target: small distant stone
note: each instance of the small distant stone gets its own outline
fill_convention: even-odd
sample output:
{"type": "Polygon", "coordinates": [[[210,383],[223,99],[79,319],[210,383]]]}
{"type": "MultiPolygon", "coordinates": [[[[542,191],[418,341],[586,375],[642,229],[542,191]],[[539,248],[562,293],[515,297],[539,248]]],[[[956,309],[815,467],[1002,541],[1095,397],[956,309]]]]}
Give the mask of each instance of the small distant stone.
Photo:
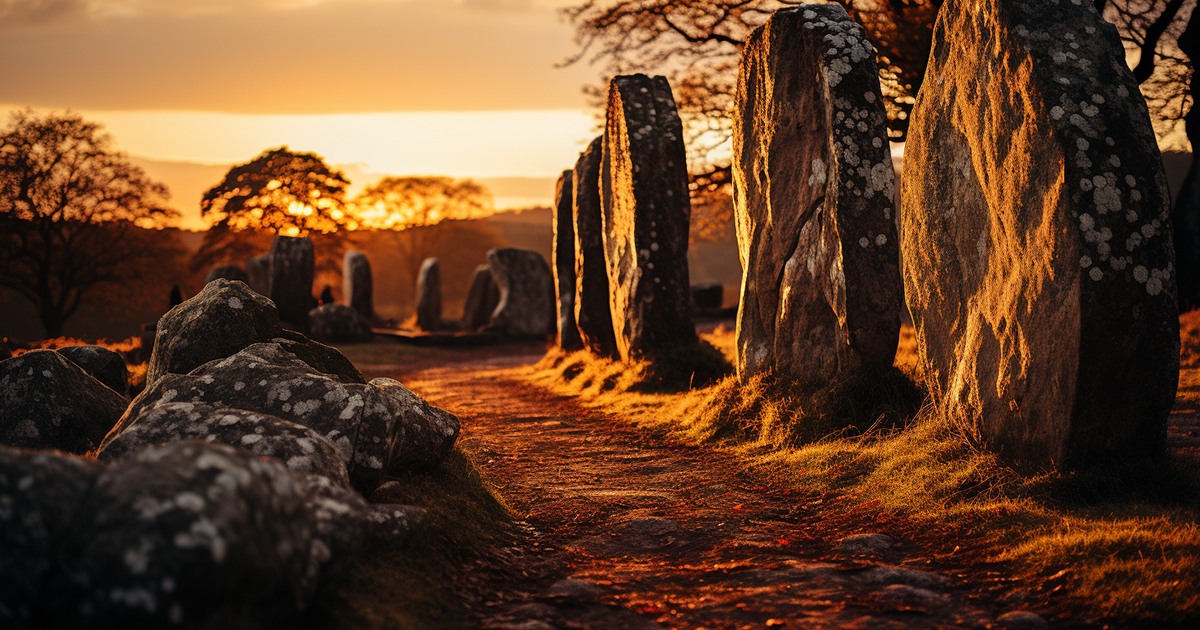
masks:
{"type": "Polygon", "coordinates": [[[588,581],[573,579],[563,579],[551,585],[545,593],[544,597],[548,599],[564,600],[574,603],[592,603],[601,596],[603,591],[597,584],[588,581]]]}
{"type": "Polygon", "coordinates": [[[996,620],[995,628],[1006,630],[1036,630],[1050,627],[1048,623],[1041,615],[1028,611],[1012,611],[999,616],[996,620]]]}
{"type": "Polygon", "coordinates": [[[895,543],[894,539],[884,534],[871,533],[847,536],[839,540],[836,550],[843,553],[860,554],[877,554],[889,550],[895,543]]]}
{"type": "Polygon", "coordinates": [[[868,583],[879,584],[904,584],[921,587],[942,587],[951,583],[948,577],[938,574],[911,570],[890,566],[881,566],[868,569],[859,574],[859,578],[868,583]]]}
{"type": "Polygon", "coordinates": [[[949,596],[926,589],[902,584],[893,584],[871,594],[871,598],[889,608],[908,610],[914,609],[926,612],[931,612],[943,607],[949,603],[949,596]]]}

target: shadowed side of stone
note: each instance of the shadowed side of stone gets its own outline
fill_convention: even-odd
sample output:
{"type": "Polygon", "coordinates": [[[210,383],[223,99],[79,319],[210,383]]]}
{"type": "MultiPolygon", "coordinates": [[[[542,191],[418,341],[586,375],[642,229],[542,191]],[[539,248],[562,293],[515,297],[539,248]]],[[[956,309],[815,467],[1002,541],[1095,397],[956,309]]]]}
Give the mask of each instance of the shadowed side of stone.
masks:
{"type": "Polygon", "coordinates": [[[572,170],[564,170],[557,182],[555,194],[555,211],[552,222],[554,237],[552,251],[552,269],[554,276],[557,312],[557,344],[561,349],[569,351],[580,349],[584,346],[575,320],[575,240],[572,214],[573,200],[572,170]]]}
{"type": "Polygon", "coordinates": [[[440,271],[440,261],[436,258],[428,258],[423,261],[419,271],[416,288],[416,325],[418,329],[431,332],[441,329],[442,304],[442,295],[440,271]]]}
{"type": "Polygon", "coordinates": [[[1101,19],[1091,3],[1046,3],[1029,0],[987,0],[975,3],[953,0],[941,7],[924,85],[915,106],[906,151],[902,221],[905,291],[920,345],[925,379],[939,410],[993,448],[1015,458],[1043,465],[1084,466],[1112,458],[1149,457],[1161,450],[1178,379],[1179,342],[1169,197],[1161,159],[1145,104],[1125,62],[1125,53],[1115,28],[1101,19]]]}
{"type": "Polygon", "coordinates": [[[492,314],[488,330],[512,337],[524,337],[543,338],[553,333],[556,327],[555,318],[553,277],[544,258],[536,251],[513,248],[498,248],[490,250],[487,254],[488,265],[500,293],[500,302],[492,314]]]}
{"type": "Polygon", "coordinates": [[[467,332],[475,332],[488,325],[491,319],[492,314],[500,301],[500,292],[493,279],[490,267],[486,264],[475,267],[464,306],[463,315],[458,329],[467,332]]]}
{"type": "Polygon", "coordinates": [[[77,454],[83,454],[99,445],[107,432],[114,426],[129,403],[123,396],[94,378],[59,352],[45,350],[29,352],[0,362],[0,444],[29,449],[55,449],[77,454]]]}
{"type": "Polygon", "coordinates": [[[878,369],[892,366],[899,335],[901,303],[898,242],[893,214],[894,180],[886,118],[873,48],[864,31],[839,5],[809,5],[777,12],[751,36],[743,52],[739,75],[733,163],[736,225],[743,276],[737,331],[738,373],[743,382],[764,369],[793,378],[826,378],[863,368],[878,369]]]}
{"type": "Polygon", "coordinates": [[[663,76],[619,75],[610,81],[600,176],[600,193],[612,326],[618,351],[623,359],[649,358],[664,348],[695,345],[698,341],[692,317],[687,256],[689,234],[690,204],[682,126],[668,82],[663,76]]]}
{"type": "Polygon", "coordinates": [[[576,323],[584,346],[597,355],[610,358],[619,358],[614,335],[609,300],[607,267],[605,260],[603,212],[600,199],[600,166],[603,155],[603,136],[594,139],[578,158],[572,175],[573,197],[572,217],[573,221],[576,292],[574,303],[576,323]]]}

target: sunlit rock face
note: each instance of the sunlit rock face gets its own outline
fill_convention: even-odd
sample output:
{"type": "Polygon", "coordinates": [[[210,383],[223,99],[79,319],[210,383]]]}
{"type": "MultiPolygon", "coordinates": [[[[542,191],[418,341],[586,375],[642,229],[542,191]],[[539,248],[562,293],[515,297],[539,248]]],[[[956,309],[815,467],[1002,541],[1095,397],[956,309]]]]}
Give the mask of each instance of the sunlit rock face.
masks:
{"type": "Polygon", "coordinates": [[[564,170],[557,181],[555,195],[555,212],[553,216],[553,227],[554,237],[552,251],[552,264],[557,310],[557,344],[559,348],[570,351],[582,348],[582,342],[575,320],[575,284],[574,233],[572,213],[573,199],[572,170],[564,170]]]}
{"type": "Polygon", "coordinates": [[[103,347],[95,346],[74,346],[59,349],[58,352],[92,376],[111,389],[124,396],[129,395],[128,371],[123,357],[118,353],[103,347]]]}
{"type": "Polygon", "coordinates": [[[350,306],[369,322],[373,321],[375,317],[373,306],[373,281],[370,263],[366,253],[359,251],[350,251],[345,254],[343,262],[343,292],[344,298],[350,306]]]}
{"type": "Polygon", "coordinates": [[[356,310],[347,305],[337,304],[325,304],[310,311],[308,316],[309,328],[309,334],[315,339],[330,342],[365,342],[372,340],[372,331],[369,322],[356,310]]]}
{"type": "Polygon", "coordinates": [[[267,294],[277,307],[280,320],[301,328],[301,332],[306,332],[307,314],[316,305],[312,295],[312,287],[315,269],[315,254],[312,241],[305,237],[276,236],[268,254],[270,269],[269,293],[267,294]]]}
{"type": "Polygon", "coordinates": [[[44,350],[31,352],[0,362],[0,444],[27,449],[56,449],[77,454],[83,454],[96,447],[121,416],[129,402],[126,398],[96,379],[58,352],[44,350]]]}
{"type": "Polygon", "coordinates": [[[421,265],[418,276],[416,288],[416,325],[418,329],[425,331],[438,331],[441,327],[442,303],[442,296],[440,270],[440,261],[436,258],[426,258],[421,265]]]}
{"type": "Polygon", "coordinates": [[[741,59],[733,142],[734,207],[743,278],[737,331],[738,375],[743,381],[764,369],[795,378],[826,378],[862,368],[882,368],[892,365],[898,340],[902,297],[893,203],[895,183],[874,50],[862,28],[838,5],[807,5],[778,12],[750,36],[741,59]]]}
{"type": "Polygon", "coordinates": [[[687,252],[689,235],[690,205],[682,124],[666,77],[637,74],[618,76],[610,81],[600,176],[600,193],[612,326],[618,351],[623,359],[650,358],[660,349],[697,343],[690,300],[687,252]]]}
{"type": "Polygon", "coordinates": [[[489,324],[493,312],[500,300],[499,290],[492,278],[492,273],[489,266],[485,264],[475,268],[464,305],[463,315],[459,325],[459,329],[468,332],[475,332],[489,324]]]}
{"type": "Polygon", "coordinates": [[[385,473],[428,469],[441,462],[453,446],[459,427],[456,416],[426,404],[394,380],[378,378],[370,384],[346,383],[319,372],[277,343],[254,344],[228,358],[210,362],[184,375],[171,373],[156,381],[137,397],[105,440],[104,449],[148,412],[167,403],[185,402],[238,409],[273,416],[310,428],[333,444],[348,472],[352,487],[366,495],[377,486],[385,473]]]}
{"type": "Polygon", "coordinates": [[[543,338],[554,333],[556,329],[556,309],[554,305],[555,292],[551,272],[544,258],[536,251],[513,248],[495,248],[487,253],[488,264],[500,294],[500,301],[492,315],[488,330],[512,337],[536,337],[543,338]]]}
{"type": "Polygon", "coordinates": [[[614,335],[609,300],[607,267],[605,262],[603,217],[600,199],[600,166],[603,155],[603,135],[594,139],[578,158],[572,176],[572,209],[576,290],[574,303],[576,324],[583,344],[590,351],[600,356],[614,358],[618,356],[614,335]]]}
{"type": "Polygon", "coordinates": [[[1174,259],[1166,179],[1145,104],[1128,69],[1117,31],[1097,15],[1091,3],[996,0],[973,2],[949,0],[940,8],[926,77],[913,114],[905,156],[901,235],[906,296],[918,336],[926,383],[940,411],[988,445],[1018,459],[1045,465],[1086,465],[1106,458],[1147,456],[1160,450],[1178,379],[1179,347],[1174,259]]]}

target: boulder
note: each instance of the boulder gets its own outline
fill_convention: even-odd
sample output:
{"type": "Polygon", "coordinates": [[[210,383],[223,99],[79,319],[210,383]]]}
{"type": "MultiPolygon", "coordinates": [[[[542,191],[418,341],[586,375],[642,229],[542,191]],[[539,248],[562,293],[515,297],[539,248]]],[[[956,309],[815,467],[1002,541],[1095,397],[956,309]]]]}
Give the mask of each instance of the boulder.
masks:
{"type": "Polygon", "coordinates": [[[312,241],[305,237],[276,236],[269,251],[270,269],[270,281],[268,297],[275,303],[281,321],[299,327],[303,333],[308,321],[307,314],[315,305],[312,293],[315,263],[315,255],[312,241]]]}
{"type": "Polygon", "coordinates": [[[902,298],[897,235],[893,213],[895,186],[885,112],[873,47],[862,27],[852,20],[841,5],[808,5],[780,10],[750,36],[741,58],[734,128],[733,174],[735,219],[743,276],[737,331],[738,374],[742,381],[765,369],[791,378],[827,378],[865,368],[881,369],[892,365],[898,341],[902,298]]]}
{"type": "Polygon", "coordinates": [[[269,296],[271,289],[271,259],[269,254],[265,254],[260,256],[246,259],[244,262],[247,278],[246,282],[252,290],[264,296],[269,296]]]}
{"type": "Polygon", "coordinates": [[[1044,466],[1086,466],[1114,458],[1146,458],[1161,452],[1178,379],[1179,347],[1175,273],[1167,183],[1146,105],[1130,72],[1117,30],[1097,14],[1092,3],[1048,3],[1035,0],[953,0],[940,7],[927,74],[912,115],[905,157],[901,227],[905,292],[918,339],[925,382],[940,413],[987,446],[1018,460],[1044,466]]]}
{"type": "Polygon", "coordinates": [[[464,305],[463,316],[458,329],[468,332],[475,332],[487,326],[495,309],[500,303],[500,291],[493,280],[491,270],[488,265],[478,265],[474,271],[469,289],[464,305]]]}
{"type": "Polygon", "coordinates": [[[59,353],[78,366],[94,378],[123,396],[129,396],[129,374],[123,357],[118,353],[103,347],[95,346],[75,346],[58,349],[59,353]]]}
{"type": "Polygon", "coordinates": [[[0,555],[0,624],[7,628],[45,628],[43,598],[40,589],[50,575],[58,571],[58,552],[71,525],[75,522],[81,503],[103,469],[93,461],[46,452],[24,452],[0,446],[0,549],[5,549],[0,555]]]}
{"type": "Polygon", "coordinates": [[[129,403],[123,396],[96,379],[58,352],[43,350],[30,352],[0,362],[0,444],[28,449],[56,449],[76,454],[83,454],[96,447],[121,416],[129,403]]]}
{"type": "Polygon", "coordinates": [[[608,279],[603,238],[604,229],[599,187],[600,165],[603,154],[603,136],[594,139],[579,157],[574,168],[572,182],[575,275],[576,281],[575,318],[582,342],[587,349],[601,357],[619,358],[613,331],[613,323],[609,301],[608,279]]]}
{"type": "Polygon", "coordinates": [[[241,282],[218,279],[207,284],[200,293],[171,310],[159,320],[156,329],[154,349],[146,371],[146,383],[150,384],[167,373],[184,374],[210,361],[227,357],[252,344],[267,341],[281,334],[282,330],[275,304],[241,282]]]}
{"type": "Polygon", "coordinates": [[[575,281],[574,234],[572,210],[573,202],[572,170],[564,170],[557,182],[555,196],[555,211],[552,222],[554,237],[552,251],[552,265],[557,311],[557,344],[562,350],[571,351],[582,349],[583,345],[575,320],[575,281]]]}
{"type": "Polygon", "coordinates": [[[689,238],[690,202],[682,126],[666,77],[638,74],[617,76],[610,81],[599,185],[601,200],[612,325],[618,351],[623,359],[653,358],[656,353],[672,348],[698,344],[690,301],[687,251],[689,238]]]}
{"type": "Polygon", "coordinates": [[[167,374],[137,397],[105,440],[104,449],[151,409],[173,402],[187,402],[242,410],[273,416],[310,428],[332,442],[346,467],[353,487],[368,496],[385,473],[430,469],[442,461],[452,447],[458,433],[458,418],[439,409],[417,405],[402,393],[408,391],[393,382],[365,384],[347,383],[318,372],[276,343],[254,344],[225,359],[213,361],[184,375],[167,374]]]}
{"type": "Polygon", "coordinates": [[[277,344],[282,349],[294,355],[310,367],[321,373],[332,377],[344,383],[363,384],[367,382],[358,369],[342,354],[336,349],[311,340],[298,332],[283,330],[279,336],[271,339],[271,343],[277,344]]]}
{"type": "Polygon", "coordinates": [[[369,322],[373,322],[375,318],[373,307],[373,279],[369,260],[366,254],[360,251],[350,251],[345,254],[343,264],[343,297],[351,307],[369,322]]]}
{"type": "Polygon", "coordinates": [[[359,312],[350,306],[335,304],[325,304],[310,311],[308,316],[309,330],[312,337],[319,340],[334,342],[366,342],[372,340],[372,332],[370,324],[359,312]]]}
{"type": "Polygon", "coordinates": [[[237,280],[245,283],[249,283],[249,276],[239,265],[222,265],[220,266],[215,266],[209,270],[205,277],[205,285],[217,279],[222,278],[228,280],[237,280]]]}
{"type": "Polygon", "coordinates": [[[425,331],[438,331],[441,327],[442,303],[442,297],[440,273],[440,264],[438,258],[427,258],[423,262],[419,272],[416,288],[416,325],[418,329],[425,331]]]}
{"type": "Polygon", "coordinates": [[[492,315],[488,329],[507,336],[543,338],[555,332],[554,288],[550,270],[543,257],[535,251],[513,248],[495,248],[487,253],[488,264],[500,293],[500,301],[492,315]]]}

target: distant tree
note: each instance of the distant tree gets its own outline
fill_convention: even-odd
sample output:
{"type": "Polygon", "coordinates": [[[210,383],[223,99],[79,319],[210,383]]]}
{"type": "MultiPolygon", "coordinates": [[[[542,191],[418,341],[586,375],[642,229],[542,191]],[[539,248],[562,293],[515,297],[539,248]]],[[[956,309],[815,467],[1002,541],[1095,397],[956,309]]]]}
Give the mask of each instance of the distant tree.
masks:
{"type": "Polygon", "coordinates": [[[111,136],[101,131],[101,126],[70,112],[38,115],[30,108],[10,114],[10,126],[0,134],[0,284],[27,298],[34,304],[47,337],[61,336],[64,324],[83,304],[104,302],[108,292],[119,294],[173,261],[179,251],[174,239],[152,230],[169,225],[179,214],[165,205],[169,195],[165,186],[151,180],[114,147],[111,136]]]}
{"type": "Polygon", "coordinates": [[[455,180],[449,177],[424,176],[420,177],[387,177],[362,191],[350,204],[353,216],[360,227],[390,232],[403,261],[403,270],[414,282],[423,260],[441,250],[453,239],[462,236],[459,221],[487,216],[493,212],[493,198],[488,188],[470,179],[455,180]]]}
{"type": "Polygon", "coordinates": [[[201,199],[201,216],[212,222],[202,244],[193,259],[193,269],[202,270],[220,262],[235,262],[264,252],[275,235],[308,236],[314,240],[319,268],[337,269],[345,246],[346,230],[358,228],[357,223],[347,215],[344,198],[349,181],[340,171],[329,166],[316,153],[296,153],[285,146],[266,151],[251,161],[231,168],[221,182],[209,189],[201,199]]]}

